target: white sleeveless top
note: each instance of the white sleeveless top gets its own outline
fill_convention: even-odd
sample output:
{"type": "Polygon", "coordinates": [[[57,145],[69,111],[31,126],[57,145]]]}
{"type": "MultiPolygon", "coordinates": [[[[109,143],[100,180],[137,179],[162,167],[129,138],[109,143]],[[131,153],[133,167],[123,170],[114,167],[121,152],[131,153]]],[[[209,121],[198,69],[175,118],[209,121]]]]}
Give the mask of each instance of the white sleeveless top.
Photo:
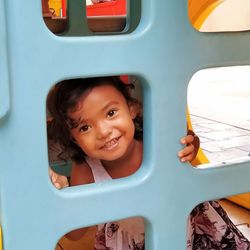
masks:
{"type": "MultiPolygon", "coordinates": [[[[130,218],[122,220],[98,225],[98,230],[96,235],[95,244],[95,250],[144,250],[145,248],[144,222],[142,218],[138,217],[133,217],[135,218],[130,218]]],[[[86,158],[86,162],[87,162],[92,171],[95,182],[101,182],[106,181],[112,179],[103,166],[100,160],[90,158],[86,158]]]]}

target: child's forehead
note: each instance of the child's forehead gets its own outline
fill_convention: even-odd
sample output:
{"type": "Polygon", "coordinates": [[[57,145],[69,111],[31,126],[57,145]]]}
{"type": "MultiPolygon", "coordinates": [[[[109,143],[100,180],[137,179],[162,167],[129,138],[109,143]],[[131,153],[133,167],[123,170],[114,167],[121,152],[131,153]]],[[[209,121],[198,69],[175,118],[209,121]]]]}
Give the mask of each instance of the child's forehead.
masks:
{"type": "Polygon", "coordinates": [[[74,107],[69,110],[69,113],[74,113],[78,111],[84,111],[87,107],[87,109],[91,107],[93,108],[97,108],[99,106],[104,106],[108,103],[115,103],[113,102],[122,103],[127,103],[125,98],[123,94],[116,87],[109,83],[101,85],[95,86],[92,88],[90,88],[82,93],[79,98],[74,107]],[[88,106],[91,105],[90,107],[88,106]]]}
{"type": "Polygon", "coordinates": [[[118,89],[111,83],[107,82],[108,83],[104,82],[103,84],[91,87],[83,93],[81,95],[78,101],[78,104],[84,102],[89,101],[93,101],[97,103],[101,101],[101,99],[120,99],[124,100],[125,98],[122,92],[118,89]]]}

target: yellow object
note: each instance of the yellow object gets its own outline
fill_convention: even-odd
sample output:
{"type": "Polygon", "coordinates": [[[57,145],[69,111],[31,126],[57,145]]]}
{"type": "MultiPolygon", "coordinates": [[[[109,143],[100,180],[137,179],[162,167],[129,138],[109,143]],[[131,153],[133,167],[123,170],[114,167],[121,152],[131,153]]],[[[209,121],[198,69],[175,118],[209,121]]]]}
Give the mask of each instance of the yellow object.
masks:
{"type": "MultiPolygon", "coordinates": [[[[200,147],[198,151],[198,152],[194,160],[191,162],[192,166],[196,166],[202,164],[209,163],[209,161],[205,154],[204,153],[200,147]]],[[[187,112],[187,125],[188,129],[193,131],[192,125],[188,109],[187,112]]]]}
{"type": "Polygon", "coordinates": [[[2,250],[2,230],[0,226],[0,250],[2,250]]]}
{"type": "Polygon", "coordinates": [[[233,196],[227,197],[227,199],[244,207],[248,209],[250,209],[250,193],[244,193],[246,194],[241,194],[233,196]]]}
{"type": "Polygon", "coordinates": [[[62,1],[63,0],[49,0],[49,7],[50,9],[55,11],[54,15],[57,17],[61,17],[62,1]]]}
{"type": "Polygon", "coordinates": [[[189,0],[188,3],[188,13],[190,21],[197,30],[199,30],[204,22],[207,18],[218,5],[219,5],[226,0],[189,0]]]}

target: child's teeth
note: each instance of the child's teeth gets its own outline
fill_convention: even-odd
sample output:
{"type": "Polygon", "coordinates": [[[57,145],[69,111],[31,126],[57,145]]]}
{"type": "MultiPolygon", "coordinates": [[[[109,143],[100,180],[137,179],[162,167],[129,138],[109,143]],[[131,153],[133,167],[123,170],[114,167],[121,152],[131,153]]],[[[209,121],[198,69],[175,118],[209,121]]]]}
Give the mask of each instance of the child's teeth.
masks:
{"type": "Polygon", "coordinates": [[[107,147],[110,147],[116,143],[117,141],[116,137],[115,139],[113,139],[104,145],[107,147]]]}

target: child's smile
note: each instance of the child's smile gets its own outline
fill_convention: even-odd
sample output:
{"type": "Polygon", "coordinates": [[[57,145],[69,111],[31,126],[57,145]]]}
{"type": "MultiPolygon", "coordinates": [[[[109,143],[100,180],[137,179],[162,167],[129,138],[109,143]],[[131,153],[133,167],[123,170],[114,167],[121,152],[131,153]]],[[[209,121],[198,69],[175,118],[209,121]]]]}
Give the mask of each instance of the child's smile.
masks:
{"type": "Polygon", "coordinates": [[[133,121],[136,115],[134,113],[132,105],[129,105],[121,93],[114,87],[108,84],[95,87],[81,97],[76,108],[69,113],[70,117],[78,123],[77,127],[72,129],[71,132],[73,137],[76,142],[89,157],[91,157],[102,160],[111,161],[126,157],[131,151],[131,147],[133,147],[135,129],[133,121]]]}
{"type": "Polygon", "coordinates": [[[115,149],[118,145],[119,141],[121,137],[122,136],[117,136],[119,137],[116,137],[106,142],[105,143],[101,148],[102,149],[106,150],[110,150],[115,149]]]}

